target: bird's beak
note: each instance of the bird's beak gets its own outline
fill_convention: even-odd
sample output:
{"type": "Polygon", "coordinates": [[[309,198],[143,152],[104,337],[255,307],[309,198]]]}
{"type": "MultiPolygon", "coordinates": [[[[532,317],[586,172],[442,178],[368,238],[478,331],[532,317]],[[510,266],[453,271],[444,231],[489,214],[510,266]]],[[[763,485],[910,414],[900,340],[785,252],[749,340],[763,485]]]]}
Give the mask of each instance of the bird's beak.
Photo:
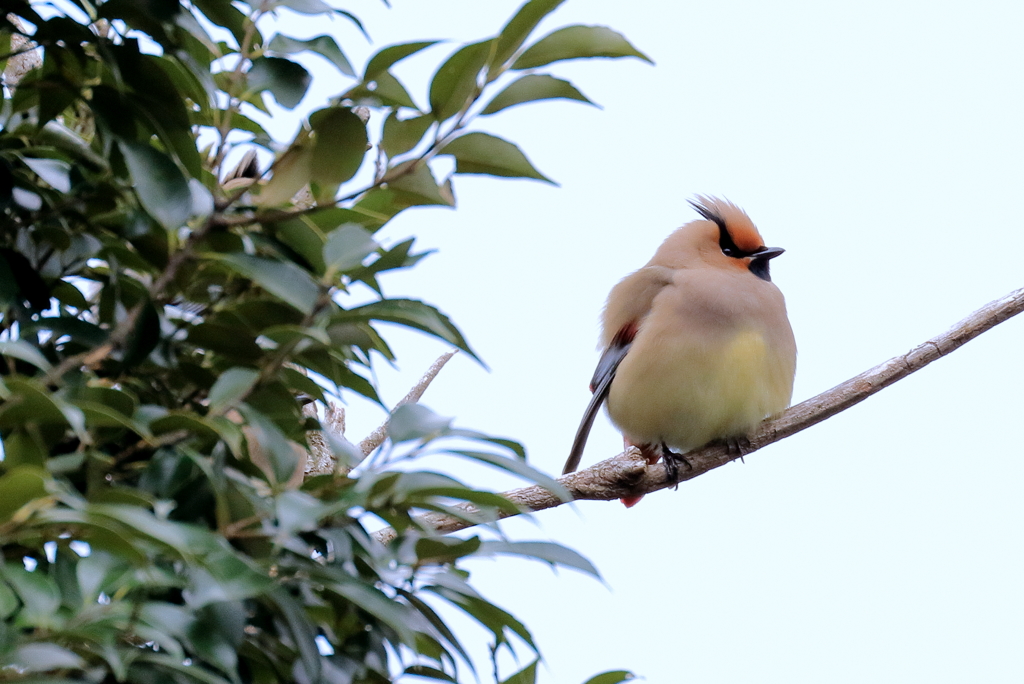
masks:
{"type": "Polygon", "coordinates": [[[785,252],[784,248],[776,247],[764,247],[751,255],[753,258],[767,260],[777,257],[785,252]]]}

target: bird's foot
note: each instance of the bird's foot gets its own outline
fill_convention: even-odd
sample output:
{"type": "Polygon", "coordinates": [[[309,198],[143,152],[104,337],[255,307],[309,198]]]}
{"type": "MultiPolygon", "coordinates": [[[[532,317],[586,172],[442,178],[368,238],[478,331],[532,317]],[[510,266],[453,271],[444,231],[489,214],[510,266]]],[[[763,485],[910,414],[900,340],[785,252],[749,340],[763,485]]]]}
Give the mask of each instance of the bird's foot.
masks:
{"type": "Polygon", "coordinates": [[[721,443],[725,446],[730,457],[734,460],[738,458],[741,462],[745,462],[743,459],[746,453],[749,453],[751,445],[750,440],[744,436],[739,437],[722,438],[721,443]]]}
{"type": "Polygon", "coordinates": [[[661,445],[662,459],[664,460],[668,474],[668,481],[674,485],[673,489],[678,489],[678,485],[680,481],[679,464],[681,462],[686,465],[687,470],[693,470],[692,464],[687,460],[683,454],[671,451],[664,441],[661,445]]]}

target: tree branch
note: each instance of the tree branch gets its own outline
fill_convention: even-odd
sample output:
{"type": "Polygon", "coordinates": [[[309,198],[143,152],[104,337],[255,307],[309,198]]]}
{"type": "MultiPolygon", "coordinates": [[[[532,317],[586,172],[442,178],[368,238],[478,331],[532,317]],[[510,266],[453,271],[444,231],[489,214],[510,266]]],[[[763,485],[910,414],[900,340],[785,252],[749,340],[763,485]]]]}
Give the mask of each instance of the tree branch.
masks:
{"type": "MultiPolygon", "coordinates": [[[[996,325],[1024,311],[1024,287],[984,306],[944,333],[923,343],[902,356],[895,357],[831,389],[792,407],[777,417],[762,423],[750,439],[750,447],[743,450],[746,455],[812,426],[859,403],[870,396],[953,351],[996,325]]],[[[647,494],[672,486],[664,463],[648,465],[636,447],[583,470],[557,479],[568,490],[573,500],[608,500],[647,494]]],[[[680,471],[680,481],[690,480],[739,458],[723,445],[713,443],[685,454],[693,469],[680,471]]],[[[543,487],[536,485],[504,492],[504,496],[521,508],[521,512],[531,512],[555,507],[567,502],[543,487]]],[[[445,534],[472,526],[469,522],[453,516],[431,513],[419,517],[418,521],[426,527],[445,534]]],[[[385,543],[395,538],[395,530],[388,528],[376,533],[377,539],[385,543]]],[[[472,515],[481,515],[476,506],[462,504],[456,507],[472,515]]]]}
{"type": "MultiPolygon", "coordinates": [[[[403,405],[411,403],[417,403],[430,384],[449,360],[459,351],[454,349],[440,356],[428,369],[417,383],[402,400],[395,405],[395,409],[403,405]]],[[[364,455],[368,455],[385,441],[390,420],[390,416],[384,422],[369,435],[359,443],[358,448],[364,455]]]]}

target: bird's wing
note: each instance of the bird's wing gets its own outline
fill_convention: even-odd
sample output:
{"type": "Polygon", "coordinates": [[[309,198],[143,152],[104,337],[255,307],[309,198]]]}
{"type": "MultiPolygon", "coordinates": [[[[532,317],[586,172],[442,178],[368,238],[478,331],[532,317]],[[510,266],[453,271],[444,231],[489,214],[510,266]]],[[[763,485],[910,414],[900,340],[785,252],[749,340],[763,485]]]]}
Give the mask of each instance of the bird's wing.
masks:
{"type": "Polygon", "coordinates": [[[564,475],[576,470],[579,465],[589,433],[598,411],[607,396],[618,365],[629,351],[636,328],[628,325],[612,342],[606,349],[599,360],[594,376],[591,382],[592,398],[586,409],[575,437],[571,451],[563,470],[564,475]]]}

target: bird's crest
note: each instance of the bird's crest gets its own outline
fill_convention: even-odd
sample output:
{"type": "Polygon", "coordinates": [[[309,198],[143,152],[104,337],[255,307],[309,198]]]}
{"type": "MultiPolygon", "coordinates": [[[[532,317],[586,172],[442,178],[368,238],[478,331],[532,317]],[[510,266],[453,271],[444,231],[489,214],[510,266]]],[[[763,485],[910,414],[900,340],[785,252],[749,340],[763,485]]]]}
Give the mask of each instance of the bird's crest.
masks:
{"type": "Polygon", "coordinates": [[[764,243],[756,227],[746,213],[739,207],[728,200],[702,195],[698,195],[689,202],[702,217],[717,224],[720,230],[728,234],[734,244],[744,252],[752,252],[762,247],[764,243]]]}

